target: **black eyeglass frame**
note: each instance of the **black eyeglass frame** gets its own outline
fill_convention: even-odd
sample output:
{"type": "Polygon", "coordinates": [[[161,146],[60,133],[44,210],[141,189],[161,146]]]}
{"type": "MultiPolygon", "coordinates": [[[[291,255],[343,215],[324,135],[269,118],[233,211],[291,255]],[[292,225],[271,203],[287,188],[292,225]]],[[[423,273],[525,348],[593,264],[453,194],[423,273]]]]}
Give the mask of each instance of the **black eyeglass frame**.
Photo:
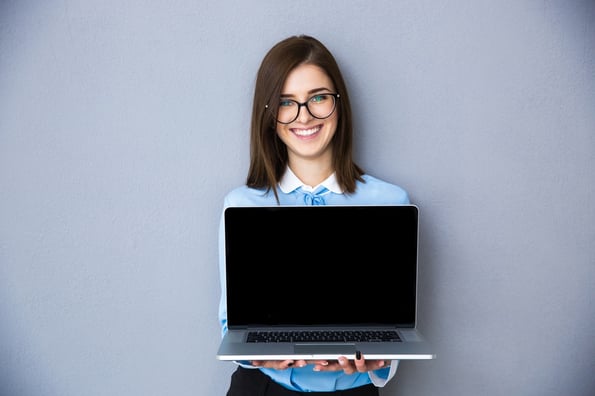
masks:
{"type": "MultiPolygon", "coordinates": [[[[283,122],[278,120],[276,116],[274,116],[276,122],[287,125],[293,123],[299,116],[301,109],[301,107],[305,107],[311,116],[317,119],[325,119],[330,117],[335,111],[337,107],[337,101],[340,97],[341,94],[328,92],[323,92],[325,93],[320,93],[313,95],[304,102],[302,103],[296,101],[292,99],[285,99],[285,100],[293,102],[298,105],[298,110],[296,114],[295,118],[288,122],[283,122]],[[321,96],[324,95],[331,95],[334,99],[334,105],[332,110],[327,116],[323,117],[318,117],[313,114],[312,113],[309,108],[308,105],[311,99],[317,96],[321,96]]],[[[266,104],[264,109],[270,109],[268,104],[266,104]]]]}

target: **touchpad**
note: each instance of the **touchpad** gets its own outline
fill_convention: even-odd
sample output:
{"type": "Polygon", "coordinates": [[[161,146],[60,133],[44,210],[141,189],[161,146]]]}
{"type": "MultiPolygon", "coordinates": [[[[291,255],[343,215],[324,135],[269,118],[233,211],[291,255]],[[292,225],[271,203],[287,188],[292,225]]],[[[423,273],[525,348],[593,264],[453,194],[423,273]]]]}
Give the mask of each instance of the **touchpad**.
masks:
{"type": "Polygon", "coordinates": [[[348,355],[352,355],[356,352],[354,344],[347,344],[337,343],[329,344],[317,343],[315,344],[296,344],[294,347],[294,352],[297,354],[315,354],[348,355]]]}

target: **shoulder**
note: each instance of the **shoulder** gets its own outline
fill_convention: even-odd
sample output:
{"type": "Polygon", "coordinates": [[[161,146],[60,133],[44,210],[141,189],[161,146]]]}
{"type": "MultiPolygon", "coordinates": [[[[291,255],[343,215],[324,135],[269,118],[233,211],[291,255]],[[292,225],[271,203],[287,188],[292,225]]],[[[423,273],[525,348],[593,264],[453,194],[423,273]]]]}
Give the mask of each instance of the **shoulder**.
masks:
{"type": "Polygon", "coordinates": [[[258,206],[272,204],[276,202],[272,191],[267,191],[264,189],[257,189],[251,188],[245,185],[242,185],[231,190],[224,196],[224,207],[235,206],[258,206]]]}
{"type": "Polygon", "coordinates": [[[355,195],[360,195],[372,204],[409,204],[410,202],[409,196],[406,190],[400,186],[380,179],[368,174],[364,174],[362,177],[364,182],[358,182],[355,195]]]}

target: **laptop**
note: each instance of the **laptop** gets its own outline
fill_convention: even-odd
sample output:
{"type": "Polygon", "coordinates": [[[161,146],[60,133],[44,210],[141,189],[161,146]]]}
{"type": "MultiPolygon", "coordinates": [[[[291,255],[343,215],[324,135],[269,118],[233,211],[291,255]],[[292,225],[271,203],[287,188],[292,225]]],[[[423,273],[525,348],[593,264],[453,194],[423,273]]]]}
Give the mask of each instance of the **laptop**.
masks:
{"type": "Polygon", "coordinates": [[[367,359],[435,359],[433,348],[416,327],[417,311],[418,238],[419,208],[411,205],[227,207],[224,212],[226,288],[228,330],[222,339],[217,354],[218,360],[335,360],[341,355],[353,360],[358,350],[367,359]]]}

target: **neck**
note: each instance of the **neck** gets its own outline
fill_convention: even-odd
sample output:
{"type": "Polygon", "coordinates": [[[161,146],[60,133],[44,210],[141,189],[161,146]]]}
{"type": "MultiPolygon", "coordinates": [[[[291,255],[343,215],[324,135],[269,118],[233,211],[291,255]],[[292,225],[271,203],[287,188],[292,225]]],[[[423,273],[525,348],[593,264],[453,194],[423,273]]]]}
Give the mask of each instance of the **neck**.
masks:
{"type": "Polygon", "coordinates": [[[294,173],[303,183],[312,187],[316,186],[328,178],[334,171],[330,156],[327,158],[320,158],[313,160],[299,158],[289,159],[289,166],[294,173]]]}

